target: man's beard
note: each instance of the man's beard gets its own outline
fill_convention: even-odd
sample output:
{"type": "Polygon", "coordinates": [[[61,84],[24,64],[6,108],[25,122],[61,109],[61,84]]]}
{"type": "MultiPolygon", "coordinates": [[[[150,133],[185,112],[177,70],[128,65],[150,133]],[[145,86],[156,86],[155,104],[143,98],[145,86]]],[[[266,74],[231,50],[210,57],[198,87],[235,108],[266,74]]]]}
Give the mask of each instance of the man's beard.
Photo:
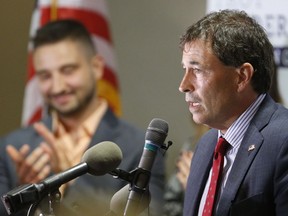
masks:
{"type": "Polygon", "coordinates": [[[76,115],[80,113],[84,110],[85,110],[87,106],[92,100],[95,96],[96,92],[95,84],[85,96],[83,99],[82,98],[76,106],[68,110],[63,111],[54,106],[50,104],[49,107],[49,112],[50,110],[54,110],[61,116],[66,117],[70,117],[76,115]]]}

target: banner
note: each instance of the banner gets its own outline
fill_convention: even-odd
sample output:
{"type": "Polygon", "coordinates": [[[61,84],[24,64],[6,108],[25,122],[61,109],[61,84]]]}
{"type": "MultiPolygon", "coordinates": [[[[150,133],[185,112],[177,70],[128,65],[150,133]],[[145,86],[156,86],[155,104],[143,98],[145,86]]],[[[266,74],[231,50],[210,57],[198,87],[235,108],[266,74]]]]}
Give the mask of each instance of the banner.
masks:
{"type": "Polygon", "coordinates": [[[288,0],[207,0],[207,12],[217,11],[223,9],[237,9],[246,11],[249,15],[255,18],[265,29],[270,40],[274,47],[275,62],[276,62],[278,69],[278,83],[280,94],[284,101],[284,105],[288,107],[288,44],[288,15],[287,11],[288,5],[288,0]]]}

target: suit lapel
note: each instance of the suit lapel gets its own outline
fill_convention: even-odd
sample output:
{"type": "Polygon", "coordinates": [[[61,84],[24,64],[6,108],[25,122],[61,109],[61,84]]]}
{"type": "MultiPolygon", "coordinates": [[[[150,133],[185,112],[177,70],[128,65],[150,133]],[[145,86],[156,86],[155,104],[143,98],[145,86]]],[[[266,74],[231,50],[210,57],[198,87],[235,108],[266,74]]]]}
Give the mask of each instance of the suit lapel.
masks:
{"type": "Polygon", "coordinates": [[[214,134],[207,137],[211,138],[206,138],[207,136],[199,142],[193,158],[190,170],[189,180],[189,186],[186,191],[187,198],[185,198],[185,204],[191,206],[190,211],[193,211],[184,215],[197,215],[200,202],[207,180],[212,163],[212,159],[214,150],[217,140],[217,131],[212,129],[209,133],[214,134]]]}
{"type": "Polygon", "coordinates": [[[115,133],[115,129],[112,128],[117,127],[118,121],[110,109],[108,107],[108,109],[101,120],[97,129],[93,136],[89,145],[89,148],[101,142],[109,140],[110,141],[114,141],[117,136],[117,130],[115,133]]]}
{"type": "Polygon", "coordinates": [[[262,103],[260,108],[252,120],[250,126],[249,126],[240,146],[237,154],[232,168],[228,178],[222,195],[220,199],[217,212],[217,216],[224,216],[228,215],[230,207],[232,202],[236,199],[237,193],[247,173],[263,142],[263,137],[261,131],[269,122],[271,117],[275,110],[275,104],[268,94],[262,103]]]}
{"type": "Polygon", "coordinates": [[[237,194],[237,192],[240,186],[248,171],[250,166],[258,152],[263,142],[263,137],[255,127],[249,127],[249,135],[244,138],[236,156],[235,161],[232,168],[228,178],[222,195],[220,199],[217,214],[218,216],[228,215],[229,209],[231,205],[237,194]]]}

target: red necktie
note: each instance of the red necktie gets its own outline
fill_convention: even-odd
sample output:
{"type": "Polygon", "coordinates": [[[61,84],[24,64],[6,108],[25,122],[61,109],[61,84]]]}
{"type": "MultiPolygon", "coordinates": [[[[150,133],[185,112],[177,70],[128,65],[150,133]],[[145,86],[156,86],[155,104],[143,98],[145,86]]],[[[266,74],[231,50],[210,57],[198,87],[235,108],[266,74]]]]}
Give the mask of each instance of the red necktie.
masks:
{"type": "Polygon", "coordinates": [[[223,169],[224,157],[228,144],[228,143],[224,138],[220,137],[217,144],[214,152],[214,156],[212,170],[212,174],[208,193],[206,199],[204,207],[202,216],[212,216],[213,214],[213,208],[216,201],[217,196],[217,192],[220,185],[221,179],[220,180],[223,169]]]}

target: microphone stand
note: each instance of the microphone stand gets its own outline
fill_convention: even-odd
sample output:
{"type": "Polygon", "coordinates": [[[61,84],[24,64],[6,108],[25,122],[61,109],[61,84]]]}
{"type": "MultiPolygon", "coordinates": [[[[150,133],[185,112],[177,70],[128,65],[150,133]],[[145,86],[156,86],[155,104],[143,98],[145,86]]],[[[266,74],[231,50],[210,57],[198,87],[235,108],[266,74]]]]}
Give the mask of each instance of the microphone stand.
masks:
{"type": "MultiPolygon", "coordinates": [[[[110,174],[116,179],[121,179],[126,181],[129,182],[129,191],[135,191],[138,193],[134,193],[132,197],[129,193],[128,196],[128,202],[132,203],[129,206],[129,208],[124,208],[123,210],[124,216],[134,216],[138,215],[138,209],[141,208],[139,202],[149,194],[149,185],[144,183],[150,182],[149,181],[151,174],[149,171],[143,169],[139,167],[129,172],[127,172],[118,168],[108,173],[110,174]],[[143,183],[139,185],[137,185],[137,179],[140,178],[144,179],[143,183]]],[[[107,214],[111,216],[112,213],[107,214]]]]}
{"type": "MultiPolygon", "coordinates": [[[[149,180],[150,176],[150,172],[145,170],[141,168],[137,168],[129,172],[122,170],[118,168],[116,168],[116,169],[109,172],[109,174],[113,176],[113,178],[118,179],[120,179],[119,178],[128,182],[134,187],[135,185],[135,179],[139,177],[139,175],[145,175],[149,180]]],[[[163,156],[172,144],[172,141],[168,141],[168,144],[166,144],[164,143],[161,147],[161,148],[163,151],[163,156]]]]}
{"type": "MultiPolygon", "coordinates": [[[[57,216],[57,215],[59,211],[60,204],[61,198],[61,194],[58,188],[54,192],[50,193],[49,192],[47,196],[48,200],[48,210],[46,214],[46,212],[44,213],[41,212],[39,215],[40,216],[57,216]]],[[[43,198],[36,202],[30,205],[29,210],[28,208],[27,216],[35,216],[35,213],[38,207],[38,206],[45,197],[43,197],[43,198]]],[[[44,210],[46,211],[46,209],[44,210]]]]}
{"type": "MultiPolygon", "coordinates": [[[[129,206],[131,207],[129,209],[125,208],[124,212],[124,216],[136,216],[135,212],[137,212],[138,206],[139,208],[138,203],[142,198],[144,193],[147,192],[149,193],[149,188],[148,184],[146,185],[145,183],[149,182],[151,174],[151,172],[138,167],[137,168],[129,172],[117,168],[109,173],[111,175],[116,179],[121,179],[126,181],[130,183],[130,186],[129,191],[133,190],[134,191],[138,192],[133,195],[133,198],[129,193],[128,201],[134,204],[129,206]],[[137,185],[136,183],[139,176],[142,176],[143,182],[139,183],[145,185],[137,185]]],[[[169,140],[167,144],[163,143],[163,144],[164,145],[160,146],[163,151],[163,156],[173,143],[169,140]]]]}

